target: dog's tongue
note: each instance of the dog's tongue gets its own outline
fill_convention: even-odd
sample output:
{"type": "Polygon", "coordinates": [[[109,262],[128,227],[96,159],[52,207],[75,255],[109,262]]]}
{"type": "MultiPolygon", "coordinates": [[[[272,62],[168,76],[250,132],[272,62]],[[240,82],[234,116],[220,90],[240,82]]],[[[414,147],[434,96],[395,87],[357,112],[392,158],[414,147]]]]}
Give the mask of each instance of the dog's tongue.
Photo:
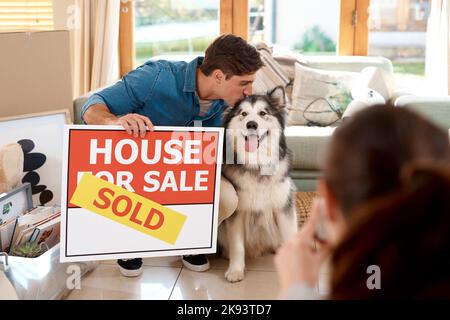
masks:
{"type": "Polygon", "coordinates": [[[250,135],[247,138],[246,142],[245,140],[245,148],[246,152],[255,152],[258,147],[258,136],[256,135],[250,135]]]}

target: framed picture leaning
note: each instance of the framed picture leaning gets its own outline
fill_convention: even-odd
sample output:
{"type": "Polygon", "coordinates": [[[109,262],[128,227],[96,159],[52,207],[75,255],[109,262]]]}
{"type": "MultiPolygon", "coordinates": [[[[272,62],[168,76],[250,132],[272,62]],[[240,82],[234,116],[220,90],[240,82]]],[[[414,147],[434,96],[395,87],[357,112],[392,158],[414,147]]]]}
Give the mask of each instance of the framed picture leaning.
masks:
{"type": "Polygon", "coordinates": [[[7,251],[9,246],[14,227],[14,222],[18,216],[22,215],[29,211],[33,207],[32,198],[31,186],[29,183],[25,183],[10,191],[0,194],[0,251],[7,251]]]}
{"type": "Polygon", "coordinates": [[[59,205],[61,198],[61,173],[62,155],[63,135],[64,125],[72,123],[71,122],[69,109],[62,109],[48,112],[29,114],[14,117],[0,118],[0,140],[2,144],[15,143],[19,143],[24,153],[24,172],[22,182],[29,182],[32,190],[34,205],[59,205]]]}

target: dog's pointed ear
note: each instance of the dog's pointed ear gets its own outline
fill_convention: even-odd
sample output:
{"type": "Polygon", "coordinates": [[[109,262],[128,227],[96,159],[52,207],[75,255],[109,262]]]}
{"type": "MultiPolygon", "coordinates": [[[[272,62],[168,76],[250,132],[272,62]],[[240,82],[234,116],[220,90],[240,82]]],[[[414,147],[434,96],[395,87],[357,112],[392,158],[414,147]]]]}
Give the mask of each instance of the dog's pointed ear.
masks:
{"type": "Polygon", "coordinates": [[[287,102],[286,99],[286,95],[285,90],[283,86],[278,86],[273,89],[267,93],[268,96],[273,106],[278,108],[282,108],[286,107],[287,102]]]}

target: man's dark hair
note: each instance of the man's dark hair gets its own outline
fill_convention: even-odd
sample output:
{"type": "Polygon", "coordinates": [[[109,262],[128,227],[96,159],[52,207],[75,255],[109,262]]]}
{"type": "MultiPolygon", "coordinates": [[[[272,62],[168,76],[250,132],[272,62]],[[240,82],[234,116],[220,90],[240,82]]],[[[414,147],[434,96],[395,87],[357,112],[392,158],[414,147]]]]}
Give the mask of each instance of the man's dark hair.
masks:
{"type": "Polygon", "coordinates": [[[262,61],[259,53],[256,48],[240,37],[230,34],[223,34],[214,40],[214,41],[206,50],[204,60],[199,69],[208,77],[214,70],[219,69],[225,74],[227,79],[235,75],[245,75],[252,74],[259,70],[264,65],[262,61]]]}

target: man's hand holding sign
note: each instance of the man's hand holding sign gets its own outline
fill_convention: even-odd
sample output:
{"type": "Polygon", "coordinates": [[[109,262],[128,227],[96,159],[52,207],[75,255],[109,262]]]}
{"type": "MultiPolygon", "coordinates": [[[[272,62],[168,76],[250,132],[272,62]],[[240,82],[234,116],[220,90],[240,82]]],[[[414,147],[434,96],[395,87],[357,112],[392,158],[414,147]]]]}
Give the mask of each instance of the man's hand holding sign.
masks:
{"type": "Polygon", "coordinates": [[[62,261],[94,260],[137,256],[144,257],[171,255],[179,255],[185,253],[215,253],[218,206],[218,185],[220,177],[220,164],[223,129],[217,128],[198,129],[178,128],[158,128],[143,138],[131,139],[124,129],[113,127],[83,126],[67,126],[66,131],[64,178],[63,212],[65,211],[62,234],[63,249],[61,256],[62,261]]]}

